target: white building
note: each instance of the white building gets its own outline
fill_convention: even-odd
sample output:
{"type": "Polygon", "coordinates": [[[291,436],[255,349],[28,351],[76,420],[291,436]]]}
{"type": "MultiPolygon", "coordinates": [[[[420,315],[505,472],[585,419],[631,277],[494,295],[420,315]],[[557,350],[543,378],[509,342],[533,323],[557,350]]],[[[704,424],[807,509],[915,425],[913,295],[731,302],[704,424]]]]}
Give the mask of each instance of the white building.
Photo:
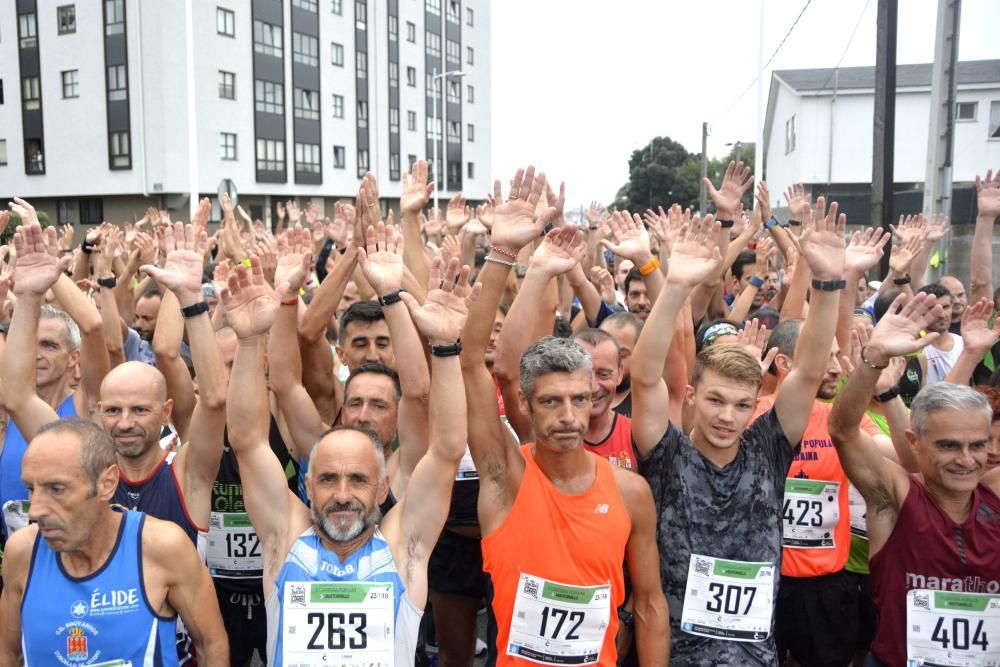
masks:
{"type": "Polygon", "coordinates": [[[214,197],[224,179],[231,179],[244,206],[256,216],[265,215],[277,200],[354,197],[360,175],[372,169],[384,200],[398,199],[402,172],[416,159],[434,160],[433,133],[438,137],[440,162],[449,166],[439,176],[448,193],[463,191],[475,199],[490,190],[490,9],[488,0],[108,0],[71,3],[64,0],[17,0],[0,4],[0,199],[16,194],[33,200],[56,222],[93,223],[105,219],[117,222],[151,205],[170,209],[186,219],[191,191],[214,197]],[[446,78],[444,104],[439,101],[437,133],[433,127],[432,72],[462,71],[463,76],[446,78]]]}
{"type": "MultiPolygon", "coordinates": [[[[826,194],[840,202],[850,221],[869,224],[872,170],[874,96],[874,66],[833,69],[781,70],[772,73],[764,131],[766,181],[778,204],[785,207],[784,191],[791,183],[803,183],[816,194],[826,194]]],[[[955,117],[952,221],[957,224],[972,223],[975,213],[974,177],[1000,165],[1000,60],[960,62],[958,69],[955,117]]],[[[894,156],[895,214],[920,212],[926,167],[930,110],[931,64],[898,65],[897,76],[894,156]]]]}

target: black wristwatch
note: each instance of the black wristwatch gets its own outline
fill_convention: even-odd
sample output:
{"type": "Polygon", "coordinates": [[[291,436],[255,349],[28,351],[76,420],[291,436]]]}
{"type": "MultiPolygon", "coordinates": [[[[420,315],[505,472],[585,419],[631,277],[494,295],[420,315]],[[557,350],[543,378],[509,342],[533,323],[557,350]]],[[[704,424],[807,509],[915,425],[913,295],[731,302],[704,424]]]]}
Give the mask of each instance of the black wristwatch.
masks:
{"type": "Polygon", "coordinates": [[[430,352],[432,356],[443,357],[458,356],[462,350],[462,342],[459,338],[453,345],[440,346],[430,345],[430,352]]]}
{"type": "Polygon", "coordinates": [[[195,317],[203,313],[207,313],[209,310],[209,306],[206,301],[202,301],[180,309],[184,318],[190,318],[195,317]]]}
{"type": "Polygon", "coordinates": [[[897,385],[880,394],[874,396],[875,401],[881,403],[885,403],[894,399],[900,395],[900,390],[898,385],[897,385]]]}
{"type": "Polygon", "coordinates": [[[893,278],[893,284],[899,286],[910,284],[912,280],[911,276],[908,274],[903,276],[893,278]]]}
{"type": "Polygon", "coordinates": [[[722,229],[726,229],[731,228],[734,226],[735,221],[733,220],[721,219],[717,219],[716,222],[719,222],[722,229]]]}
{"type": "Polygon", "coordinates": [[[381,306],[389,306],[402,301],[400,294],[406,291],[405,289],[400,289],[400,290],[378,297],[378,301],[381,306]]]}
{"type": "Polygon", "coordinates": [[[821,280],[813,278],[811,282],[812,288],[819,291],[837,291],[845,289],[847,284],[845,280],[842,279],[838,280],[821,280]]]}
{"type": "Polygon", "coordinates": [[[113,275],[107,278],[97,278],[96,283],[99,287],[112,289],[116,287],[117,283],[117,278],[113,275]]]}
{"type": "Polygon", "coordinates": [[[634,626],[634,615],[623,608],[619,608],[617,611],[620,623],[625,627],[631,630],[634,626]]]}

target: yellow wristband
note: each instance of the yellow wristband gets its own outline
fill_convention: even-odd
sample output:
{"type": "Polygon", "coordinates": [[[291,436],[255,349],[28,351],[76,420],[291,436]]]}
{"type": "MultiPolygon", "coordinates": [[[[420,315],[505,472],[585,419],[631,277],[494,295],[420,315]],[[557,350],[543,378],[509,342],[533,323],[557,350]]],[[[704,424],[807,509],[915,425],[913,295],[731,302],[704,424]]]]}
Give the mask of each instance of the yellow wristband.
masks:
{"type": "Polygon", "coordinates": [[[251,262],[249,258],[245,258],[240,262],[243,266],[247,268],[251,268],[251,262]]]}
{"type": "Polygon", "coordinates": [[[649,275],[658,269],[661,265],[659,258],[654,257],[648,262],[640,267],[639,270],[640,275],[644,277],[649,275]]]}

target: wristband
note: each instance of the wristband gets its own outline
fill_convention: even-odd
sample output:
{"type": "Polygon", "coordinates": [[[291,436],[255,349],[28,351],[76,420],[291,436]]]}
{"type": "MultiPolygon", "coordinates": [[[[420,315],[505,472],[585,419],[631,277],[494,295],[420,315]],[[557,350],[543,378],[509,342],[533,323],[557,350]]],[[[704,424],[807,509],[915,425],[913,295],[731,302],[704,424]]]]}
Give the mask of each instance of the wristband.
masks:
{"type": "Polygon", "coordinates": [[[294,299],[289,299],[279,302],[283,306],[297,306],[300,301],[297,295],[294,299]]]}
{"type": "Polygon", "coordinates": [[[115,288],[117,284],[116,276],[112,276],[108,278],[97,278],[96,283],[99,287],[106,288],[115,288]]]}
{"type": "Polygon", "coordinates": [[[748,283],[759,289],[763,286],[764,282],[763,278],[759,276],[752,276],[748,279],[748,283]]]}
{"type": "Polygon", "coordinates": [[[639,271],[640,275],[644,277],[649,275],[659,269],[661,265],[660,261],[657,257],[653,257],[652,259],[640,267],[639,266],[639,271]]]}
{"type": "Polygon", "coordinates": [[[779,225],[778,220],[772,216],[771,218],[763,223],[764,228],[769,231],[774,227],[779,225]]]}
{"type": "Polygon", "coordinates": [[[631,630],[634,626],[634,615],[623,608],[619,608],[617,611],[618,617],[622,625],[627,628],[631,630]]]}
{"type": "Polygon", "coordinates": [[[872,363],[866,358],[865,353],[865,347],[861,347],[859,356],[862,362],[867,366],[872,369],[877,370],[883,370],[889,366],[888,362],[882,366],[878,366],[872,363]]]}
{"type": "Polygon", "coordinates": [[[899,286],[910,284],[912,279],[910,275],[908,274],[901,277],[897,277],[893,279],[893,284],[899,286]]]}
{"type": "Polygon", "coordinates": [[[407,291],[404,289],[400,289],[396,291],[377,298],[379,303],[383,307],[398,303],[403,300],[401,298],[401,293],[407,291]]]}
{"type": "Polygon", "coordinates": [[[86,254],[91,254],[94,249],[94,245],[85,239],[81,244],[81,250],[86,254]]]}
{"type": "Polygon", "coordinates": [[[839,280],[832,280],[826,281],[813,278],[811,282],[812,288],[819,291],[830,291],[830,292],[842,290],[846,287],[846,280],[841,279],[839,280]]]}
{"type": "Polygon", "coordinates": [[[181,308],[181,313],[184,318],[192,318],[209,311],[209,307],[207,301],[202,301],[189,306],[181,308]]]}
{"type": "Polygon", "coordinates": [[[802,226],[802,222],[794,219],[789,219],[788,224],[793,227],[798,227],[802,226]]]}
{"type": "Polygon", "coordinates": [[[494,245],[490,245],[489,252],[494,252],[515,262],[517,258],[517,252],[512,252],[494,245]]]}
{"type": "Polygon", "coordinates": [[[252,267],[251,262],[249,258],[244,258],[244,259],[240,261],[240,264],[249,269],[252,267]]]}
{"type": "Polygon", "coordinates": [[[900,395],[900,389],[897,385],[882,393],[874,396],[875,401],[881,403],[885,403],[892,400],[900,395]]]}
{"type": "Polygon", "coordinates": [[[507,267],[512,268],[516,265],[516,262],[493,257],[487,255],[484,259],[485,262],[491,262],[503,265],[507,267]]]}
{"type": "Polygon", "coordinates": [[[734,220],[718,219],[717,222],[719,222],[722,229],[728,229],[734,227],[734,220]]]}
{"type": "Polygon", "coordinates": [[[430,345],[430,352],[432,356],[443,357],[458,356],[462,350],[462,343],[459,338],[453,345],[441,346],[430,345]]]}

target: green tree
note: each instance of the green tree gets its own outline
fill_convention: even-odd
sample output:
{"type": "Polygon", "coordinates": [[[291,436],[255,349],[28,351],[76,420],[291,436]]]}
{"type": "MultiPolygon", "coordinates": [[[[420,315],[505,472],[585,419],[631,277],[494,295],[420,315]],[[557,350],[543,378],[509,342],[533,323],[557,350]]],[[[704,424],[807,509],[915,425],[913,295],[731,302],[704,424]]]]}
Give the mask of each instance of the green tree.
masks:
{"type": "MultiPolygon", "coordinates": [[[[9,211],[9,222],[6,228],[0,236],[0,244],[10,244],[14,233],[20,222],[19,216],[13,211],[9,211]]],[[[43,211],[38,211],[36,215],[43,230],[51,224],[48,214],[43,211]]]]}

